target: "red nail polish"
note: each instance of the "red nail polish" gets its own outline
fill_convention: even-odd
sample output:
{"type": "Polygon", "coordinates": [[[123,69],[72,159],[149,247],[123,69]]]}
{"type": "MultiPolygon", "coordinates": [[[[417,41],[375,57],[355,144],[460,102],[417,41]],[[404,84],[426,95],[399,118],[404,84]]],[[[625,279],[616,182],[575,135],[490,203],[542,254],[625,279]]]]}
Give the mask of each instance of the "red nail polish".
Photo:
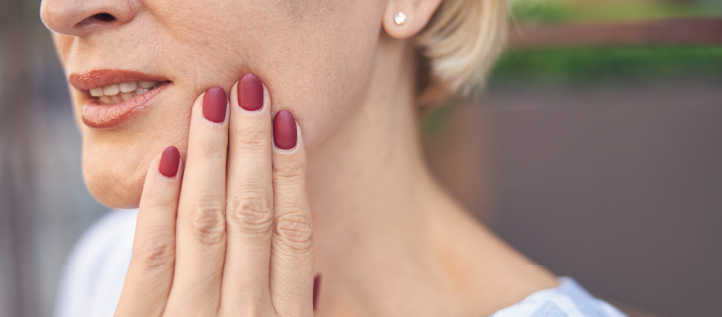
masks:
{"type": "Polygon", "coordinates": [[[205,94],[203,102],[203,114],[206,119],[213,122],[219,123],[224,122],[226,114],[227,102],[225,91],[219,87],[213,87],[208,90],[205,94]]]}
{"type": "Polygon", "coordinates": [[[313,310],[315,311],[317,308],[317,301],[320,290],[320,284],[321,278],[320,274],[317,274],[314,279],[313,292],[313,310]]]}
{"type": "Polygon", "coordinates": [[[238,99],[240,107],[248,111],[253,111],[261,109],[263,106],[263,86],[261,80],[256,76],[252,74],[246,74],[241,79],[238,86],[238,99]]]}
{"type": "Polygon", "coordinates": [[[159,166],[159,172],[163,175],[170,178],[176,176],[178,169],[180,161],[180,154],[178,149],[174,146],[169,146],[163,151],[159,166]]]}
{"type": "Polygon", "coordinates": [[[297,138],[297,129],[295,120],[292,114],[285,110],[281,110],[276,115],[274,119],[273,129],[274,137],[274,141],[277,147],[284,150],[291,149],[296,146],[297,138]]]}

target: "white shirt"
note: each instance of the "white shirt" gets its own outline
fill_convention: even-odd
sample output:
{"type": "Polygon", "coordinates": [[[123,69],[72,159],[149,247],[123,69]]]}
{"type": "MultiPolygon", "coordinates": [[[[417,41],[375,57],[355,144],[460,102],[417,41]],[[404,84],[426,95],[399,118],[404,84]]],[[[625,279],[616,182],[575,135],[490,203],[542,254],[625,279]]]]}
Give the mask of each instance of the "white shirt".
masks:
{"type": "Polygon", "coordinates": [[[102,218],[86,231],[75,246],[64,269],[56,302],[55,317],[112,317],[119,300],[127,269],[130,262],[137,215],[137,210],[115,210],[102,218]]]}
{"type": "MultiPolygon", "coordinates": [[[[66,265],[60,285],[56,307],[55,317],[112,317],[120,297],[127,269],[130,262],[137,215],[137,210],[115,210],[98,221],[84,234],[76,245],[66,265]]],[[[625,315],[610,305],[590,295],[572,279],[561,277],[559,287],[536,292],[514,305],[496,312],[492,317],[625,317],[625,315]]]]}

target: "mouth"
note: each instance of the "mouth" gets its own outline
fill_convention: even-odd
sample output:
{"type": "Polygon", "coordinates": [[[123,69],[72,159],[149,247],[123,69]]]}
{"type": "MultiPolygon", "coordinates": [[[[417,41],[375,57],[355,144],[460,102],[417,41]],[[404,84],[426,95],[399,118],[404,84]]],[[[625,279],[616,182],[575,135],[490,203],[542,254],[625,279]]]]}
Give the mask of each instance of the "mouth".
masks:
{"type": "Polygon", "coordinates": [[[128,101],[135,97],[146,93],[161,86],[165,82],[155,81],[134,81],[130,82],[125,82],[117,84],[113,84],[101,87],[93,88],[89,90],[91,97],[97,97],[102,104],[107,105],[113,105],[128,101]]]}
{"type": "Polygon", "coordinates": [[[119,70],[97,70],[82,74],[71,74],[68,81],[85,96],[81,114],[84,124],[92,128],[111,128],[120,124],[147,107],[152,99],[168,87],[173,82],[161,77],[133,71],[119,70]]]}

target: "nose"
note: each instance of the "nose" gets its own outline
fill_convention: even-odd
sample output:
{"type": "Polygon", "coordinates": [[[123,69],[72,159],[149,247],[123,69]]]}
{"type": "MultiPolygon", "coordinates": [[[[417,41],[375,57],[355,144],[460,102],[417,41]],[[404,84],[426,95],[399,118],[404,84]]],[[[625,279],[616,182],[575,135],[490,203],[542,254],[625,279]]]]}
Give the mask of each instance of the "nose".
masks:
{"type": "Polygon", "coordinates": [[[137,10],[137,3],[133,0],[43,0],[41,6],[41,18],[46,27],[54,32],[70,36],[81,37],[89,35],[105,26],[118,25],[126,23],[132,20],[137,10]]]}

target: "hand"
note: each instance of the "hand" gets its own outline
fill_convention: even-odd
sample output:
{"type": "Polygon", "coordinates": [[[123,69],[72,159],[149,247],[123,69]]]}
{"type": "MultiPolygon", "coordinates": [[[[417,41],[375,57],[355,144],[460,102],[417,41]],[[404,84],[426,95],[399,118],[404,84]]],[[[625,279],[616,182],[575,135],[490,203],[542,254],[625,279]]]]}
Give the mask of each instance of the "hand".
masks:
{"type": "Polygon", "coordinates": [[[140,204],[131,261],[115,316],[313,316],[313,244],[311,214],[306,193],[306,159],[302,132],[289,112],[280,111],[273,117],[269,92],[257,77],[246,74],[231,90],[230,106],[223,89],[215,87],[198,97],[193,105],[186,162],[181,162],[179,151],[171,146],[151,162],[145,182],[140,204]]]}

